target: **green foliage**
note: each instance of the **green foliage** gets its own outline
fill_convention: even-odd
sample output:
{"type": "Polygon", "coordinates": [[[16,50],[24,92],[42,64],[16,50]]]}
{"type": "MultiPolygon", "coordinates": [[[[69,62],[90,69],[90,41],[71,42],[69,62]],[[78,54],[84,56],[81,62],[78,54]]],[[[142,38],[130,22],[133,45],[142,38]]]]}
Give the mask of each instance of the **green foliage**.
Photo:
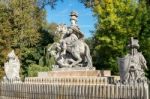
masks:
{"type": "Polygon", "coordinates": [[[49,32],[49,34],[53,36],[53,41],[56,42],[60,40],[60,35],[56,34],[55,32],[57,28],[57,24],[55,23],[50,23],[52,24],[48,24],[47,29],[49,32]]]}
{"type": "Polygon", "coordinates": [[[14,34],[11,30],[11,23],[10,23],[8,18],[10,15],[7,10],[4,4],[2,3],[0,3],[0,13],[1,11],[0,16],[0,24],[1,22],[0,27],[0,64],[2,67],[4,60],[5,62],[5,58],[7,54],[10,49],[10,46],[12,42],[12,37],[14,34]]]}
{"type": "Polygon", "coordinates": [[[42,9],[47,5],[49,5],[53,10],[55,8],[56,4],[57,1],[62,1],[64,0],[37,0],[37,5],[42,9]]]}
{"type": "Polygon", "coordinates": [[[45,53],[39,60],[39,65],[42,66],[46,66],[50,68],[50,71],[52,69],[52,65],[56,64],[55,63],[55,58],[48,53],[46,51],[45,53]]]}
{"type": "Polygon", "coordinates": [[[6,57],[9,51],[12,51],[10,50],[15,49],[16,54],[18,55],[21,61],[22,71],[21,75],[22,73],[24,76],[28,76],[28,69],[31,63],[32,64],[39,64],[39,59],[44,55],[45,55],[44,51],[47,45],[54,42],[54,36],[52,35],[55,28],[53,27],[57,25],[53,23],[52,27],[48,25],[46,22],[45,10],[44,9],[40,9],[37,4],[37,0],[10,0],[12,1],[8,0],[7,3],[5,0],[1,0],[0,3],[0,28],[0,64],[1,68],[3,66],[6,59],[6,57]],[[50,27],[48,28],[47,28],[48,26],[50,27]]]}
{"type": "Polygon", "coordinates": [[[150,62],[149,58],[150,54],[149,50],[150,46],[149,41],[150,37],[148,33],[150,28],[149,27],[149,23],[150,19],[149,16],[149,12],[150,10],[148,5],[146,5],[146,1],[144,0],[140,0],[142,1],[138,2],[135,0],[94,0],[94,5],[93,10],[98,20],[98,22],[96,26],[96,30],[94,35],[92,39],[94,43],[93,44],[94,48],[92,52],[94,65],[99,69],[111,69],[114,75],[118,73],[117,58],[117,57],[121,57],[126,54],[126,50],[125,46],[127,45],[128,40],[131,36],[136,37],[140,40],[141,46],[142,51],[148,62],[148,66],[150,66],[149,64],[150,62]]]}
{"type": "Polygon", "coordinates": [[[38,72],[44,72],[49,71],[49,68],[47,67],[43,67],[39,65],[35,64],[31,64],[29,67],[28,72],[28,76],[31,77],[37,77],[38,76],[38,72]]]}
{"type": "Polygon", "coordinates": [[[4,72],[3,68],[0,68],[0,81],[4,76],[4,72]]]}
{"type": "Polygon", "coordinates": [[[50,47],[53,42],[58,41],[59,37],[59,36],[55,34],[55,32],[57,25],[56,23],[50,23],[52,24],[47,24],[45,27],[45,31],[44,29],[45,32],[43,38],[42,36],[43,40],[42,38],[43,41],[41,42],[44,49],[42,53],[42,57],[40,57],[39,61],[39,65],[44,66],[48,66],[46,67],[52,68],[52,65],[56,64],[55,63],[54,57],[53,57],[47,52],[47,48],[50,47]]]}

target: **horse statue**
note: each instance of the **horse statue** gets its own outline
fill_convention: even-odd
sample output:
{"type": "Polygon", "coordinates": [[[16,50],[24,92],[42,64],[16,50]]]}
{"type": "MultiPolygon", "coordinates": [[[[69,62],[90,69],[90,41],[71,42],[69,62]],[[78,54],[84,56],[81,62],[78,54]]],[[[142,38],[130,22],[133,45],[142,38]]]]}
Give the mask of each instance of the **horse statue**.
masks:
{"type": "Polygon", "coordinates": [[[78,35],[78,32],[81,32],[76,30],[79,30],[74,27],[66,27],[66,25],[58,25],[57,29],[55,33],[57,33],[61,34],[61,38],[59,42],[55,42],[52,46],[48,48],[48,52],[52,53],[55,57],[56,61],[60,67],[73,67],[77,66],[84,67],[92,67],[92,60],[90,55],[90,51],[88,46],[83,40],[83,39],[79,37],[79,35],[82,37],[82,34],[80,34],[78,35]],[[53,52],[52,50],[53,48],[53,52]]]}

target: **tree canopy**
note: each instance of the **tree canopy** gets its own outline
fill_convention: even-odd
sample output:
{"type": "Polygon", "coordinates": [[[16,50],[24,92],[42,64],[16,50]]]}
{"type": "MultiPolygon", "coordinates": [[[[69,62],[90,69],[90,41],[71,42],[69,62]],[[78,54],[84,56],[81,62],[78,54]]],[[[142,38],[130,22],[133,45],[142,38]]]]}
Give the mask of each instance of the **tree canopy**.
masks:
{"type": "Polygon", "coordinates": [[[150,16],[149,12],[150,10],[149,5],[148,5],[146,0],[140,0],[139,2],[135,0],[93,0],[94,6],[92,6],[93,11],[98,20],[98,21],[95,28],[96,29],[92,38],[93,45],[94,47],[92,51],[94,64],[98,69],[111,69],[113,73],[113,74],[117,74],[118,70],[117,57],[121,57],[126,54],[127,50],[125,47],[126,47],[128,40],[131,37],[137,37],[139,40],[141,47],[140,51],[141,50],[146,58],[149,67],[150,63],[150,59],[149,61],[150,52],[149,54],[150,46],[149,42],[150,38],[149,33],[150,29],[149,26],[150,16]]]}
{"type": "Polygon", "coordinates": [[[53,43],[53,36],[51,32],[53,32],[55,28],[51,26],[46,22],[45,9],[40,9],[38,5],[37,4],[37,0],[1,0],[0,3],[0,12],[1,10],[0,17],[0,34],[1,32],[0,41],[0,65],[3,69],[4,62],[6,61],[6,57],[9,51],[10,51],[13,49],[15,49],[16,54],[18,55],[21,61],[22,71],[21,73],[25,76],[28,76],[28,67],[32,64],[39,64],[39,60],[44,54],[44,50],[46,46],[50,43],[53,43]],[[49,27],[49,28],[46,27],[50,26],[49,27]]]}

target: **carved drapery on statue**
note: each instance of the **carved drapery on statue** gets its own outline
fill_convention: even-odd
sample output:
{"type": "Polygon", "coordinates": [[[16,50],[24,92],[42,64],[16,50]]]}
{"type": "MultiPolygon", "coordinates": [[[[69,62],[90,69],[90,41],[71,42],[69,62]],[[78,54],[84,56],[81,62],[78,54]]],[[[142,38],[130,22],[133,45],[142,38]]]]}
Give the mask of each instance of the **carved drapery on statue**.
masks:
{"type": "Polygon", "coordinates": [[[19,72],[20,70],[20,63],[18,58],[15,54],[14,50],[13,50],[6,56],[8,57],[8,61],[4,64],[4,68],[5,72],[4,81],[15,80],[20,80],[19,72]]]}
{"type": "Polygon", "coordinates": [[[70,22],[71,20],[71,26],[68,27],[65,25],[64,24],[58,25],[57,29],[55,33],[60,34],[61,34],[61,38],[59,42],[55,42],[52,46],[48,48],[48,52],[50,52],[50,54],[54,56],[57,64],[54,65],[54,68],[59,68],[72,67],[70,68],[77,67],[93,67],[92,64],[92,60],[90,55],[90,51],[88,46],[84,41],[84,36],[82,32],[80,30],[77,24],[76,25],[78,15],[77,14],[76,12],[71,12],[71,17],[70,22]]]}
{"type": "Polygon", "coordinates": [[[125,57],[121,58],[118,59],[119,68],[120,72],[121,81],[124,82],[130,82],[128,83],[132,82],[141,81],[146,81],[145,72],[144,74],[144,69],[147,69],[146,62],[145,58],[144,57],[141,52],[138,52],[139,44],[138,45],[138,40],[133,38],[132,36],[130,42],[128,46],[129,50],[129,52],[125,57]]]}

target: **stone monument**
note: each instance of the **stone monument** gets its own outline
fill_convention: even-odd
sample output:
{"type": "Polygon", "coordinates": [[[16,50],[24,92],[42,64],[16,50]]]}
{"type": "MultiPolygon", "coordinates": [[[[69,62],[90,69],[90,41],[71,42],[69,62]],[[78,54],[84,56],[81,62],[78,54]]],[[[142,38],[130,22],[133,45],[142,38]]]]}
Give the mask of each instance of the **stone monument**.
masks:
{"type": "Polygon", "coordinates": [[[92,59],[90,53],[90,51],[88,46],[85,42],[84,40],[84,36],[77,24],[77,19],[78,15],[77,13],[73,11],[70,15],[71,16],[70,21],[71,21],[71,25],[68,27],[65,25],[64,24],[58,25],[57,29],[55,33],[60,34],[61,34],[61,37],[59,42],[55,42],[49,49],[48,47],[48,52],[55,57],[56,63],[58,63],[53,65],[53,70],[60,69],[80,69],[95,69],[92,64],[92,59]]]}
{"type": "Polygon", "coordinates": [[[122,82],[131,83],[131,82],[146,81],[145,72],[144,74],[144,69],[147,69],[146,62],[145,58],[144,57],[141,52],[138,52],[139,47],[140,47],[138,43],[138,40],[133,38],[132,36],[130,40],[130,41],[127,47],[128,47],[129,51],[127,55],[125,57],[121,58],[118,59],[118,61],[120,72],[120,77],[122,82]]]}
{"type": "Polygon", "coordinates": [[[60,39],[58,42],[54,42],[47,50],[48,51],[47,53],[54,57],[56,62],[57,63],[53,65],[52,71],[46,72],[40,72],[38,73],[38,77],[42,78],[43,77],[56,77],[54,78],[61,77],[77,77],[77,78],[90,76],[93,77],[106,77],[111,76],[111,71],[109,70],[95,70],[95,67],[93,67],[92,60],[90,53],[90,50],[88,46],[85,42],[84,39],[84,35],[81,31],[77,23],[78,14],[74,11],[72,11],[70,15],[71,18],[70,19],[71,25],[69,26],[64,25],[66,24],[59,24],[55,32],[56,35],[60,35],[60,39]]]}
{"type": "Polygon", "coordinates": [[[4,68],[5,72],[4,81],[8,81],[13,80],[13,81],[18,80],[16,81],[20,80],[19,72],[20,68],[20,63],[18,58],[15,54],[14,50],[13,49],[9,54],[8,52],[7,58],[8,56],[8,61],[4,64],[4,68]]]}

